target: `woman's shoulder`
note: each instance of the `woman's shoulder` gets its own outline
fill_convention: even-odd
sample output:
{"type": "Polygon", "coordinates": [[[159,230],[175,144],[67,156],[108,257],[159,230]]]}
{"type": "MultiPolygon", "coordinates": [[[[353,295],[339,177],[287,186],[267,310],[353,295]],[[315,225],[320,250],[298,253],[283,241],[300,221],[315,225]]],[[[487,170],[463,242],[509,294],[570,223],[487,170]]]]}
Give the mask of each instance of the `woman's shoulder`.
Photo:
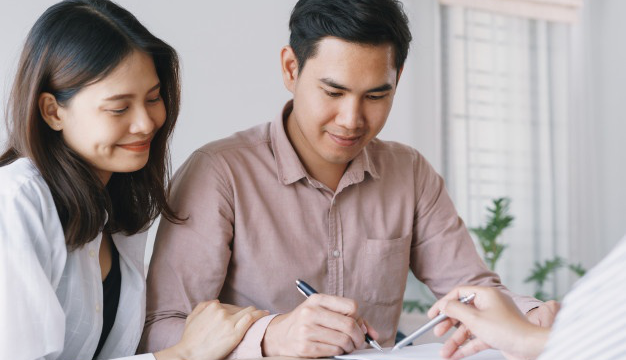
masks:
{"type": "Polygon", "coordinates": [[[32,242],[58,243],[64,246],[64,236],[53,198],[49,188],[40,173],[31,161],[26,158],[21,158],[10,164],[0,167],[0,234],[6,237],[2,242],[13,242],[22,246],[26,246],[24,239],[28,238],[32,242]]]}
{"type": "Polygon", "coordinates": [[[49,189],[39,171],[29,158],[20,158],[7,165],[0,167],[0,196],[5,197],[13,197],[23,193],[25,191],[39,190],[49,194],[49,189]]]}

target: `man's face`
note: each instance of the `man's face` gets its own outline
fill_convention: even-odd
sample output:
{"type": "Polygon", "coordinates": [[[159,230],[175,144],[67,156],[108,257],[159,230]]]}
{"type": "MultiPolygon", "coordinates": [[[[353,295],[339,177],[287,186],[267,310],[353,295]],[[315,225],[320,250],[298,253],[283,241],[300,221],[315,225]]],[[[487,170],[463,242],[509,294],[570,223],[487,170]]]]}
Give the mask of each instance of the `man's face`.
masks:
{"type": "Polygon", "coordinates": [[[367,45],[352,43],[333,37],[326,37],[319,42],[316,55],[308,59],[301,73],[297,72],[297,61],[288,61],[296,58],[290,47],[283,49],[283,75],[286,87],[292,92],[294,100],[294,108],[287,121],[287,132],[292,144],[307,167],[333,165],[345,165],[356,157],[359,152],[382,130],[391,109],[399,75],[394,63],[394,49],[391,44],[367,45]]]}

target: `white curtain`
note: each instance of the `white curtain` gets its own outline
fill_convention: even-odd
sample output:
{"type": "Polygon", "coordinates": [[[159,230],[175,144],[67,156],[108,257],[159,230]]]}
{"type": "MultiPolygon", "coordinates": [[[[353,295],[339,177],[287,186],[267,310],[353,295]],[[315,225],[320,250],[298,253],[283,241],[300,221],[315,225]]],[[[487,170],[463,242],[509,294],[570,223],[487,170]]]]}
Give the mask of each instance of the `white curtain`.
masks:
{"type": "MultiPolygon", "coordinates": [[[[502,15],[493,12],[443,5],[441,32],[442,40],[444,175],[457,208],[469,227],[475,227],[484,223],[487,214],[485,209],[496,197],[508,197],[512,200],[510,211],[515,218],[513,226],[504,232],[502,239],[508,246],[496,268],[507,286],[520,293],[532,294],[537,289],[524,282],[535,262],[559,256],[567,258],[569,253],[568,244],[568,147],[570,26],[540,20],[502,15]]],[[[556,281],[551,282],[543,289],[552,294],[562,294],[569,284],[569,275],[564,271],[556,281]]]]}

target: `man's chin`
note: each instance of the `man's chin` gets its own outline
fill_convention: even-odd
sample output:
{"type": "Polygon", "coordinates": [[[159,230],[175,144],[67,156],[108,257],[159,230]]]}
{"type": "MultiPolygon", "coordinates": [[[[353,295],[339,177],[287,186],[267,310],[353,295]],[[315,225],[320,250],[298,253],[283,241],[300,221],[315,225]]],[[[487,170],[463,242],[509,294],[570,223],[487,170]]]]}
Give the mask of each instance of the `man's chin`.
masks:
{"type": "Polygon", "coordinates": [[[346,165],[352,161],[358,154],[359,152],[355,153],[357,154],[332,154],[324,157],[327,162],[336,165],[346,165]]]}

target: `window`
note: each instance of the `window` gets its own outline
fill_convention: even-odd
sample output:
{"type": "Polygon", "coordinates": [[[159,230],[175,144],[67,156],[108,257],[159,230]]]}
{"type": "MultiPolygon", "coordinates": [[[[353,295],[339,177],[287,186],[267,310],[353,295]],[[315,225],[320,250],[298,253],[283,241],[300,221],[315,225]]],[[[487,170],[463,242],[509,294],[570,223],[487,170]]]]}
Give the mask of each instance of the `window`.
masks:
{"type": "MultiPolygon", "coordinates": [[[[532,294],[536,289],[524,282],[534,263],[566,253],[567,225],[567,170],[567,87],[569,30],[566,25],[537,20],[500,15],[490,12],[453,6],[442,6],[441,15],[443,95],[442,99],[444,176],[449,190],[459,212],[469,228],[484,224],[487,207],[493,198],[506,196],[511,199],[510,213],[516,217],[513,226],[505,231],[502,238],[508,246],[496,268],[504,283],[515,292],[532,294]]],[[[549,284],[548,293],[563,293],[566,288],[557,281],[549,284]]]]}

